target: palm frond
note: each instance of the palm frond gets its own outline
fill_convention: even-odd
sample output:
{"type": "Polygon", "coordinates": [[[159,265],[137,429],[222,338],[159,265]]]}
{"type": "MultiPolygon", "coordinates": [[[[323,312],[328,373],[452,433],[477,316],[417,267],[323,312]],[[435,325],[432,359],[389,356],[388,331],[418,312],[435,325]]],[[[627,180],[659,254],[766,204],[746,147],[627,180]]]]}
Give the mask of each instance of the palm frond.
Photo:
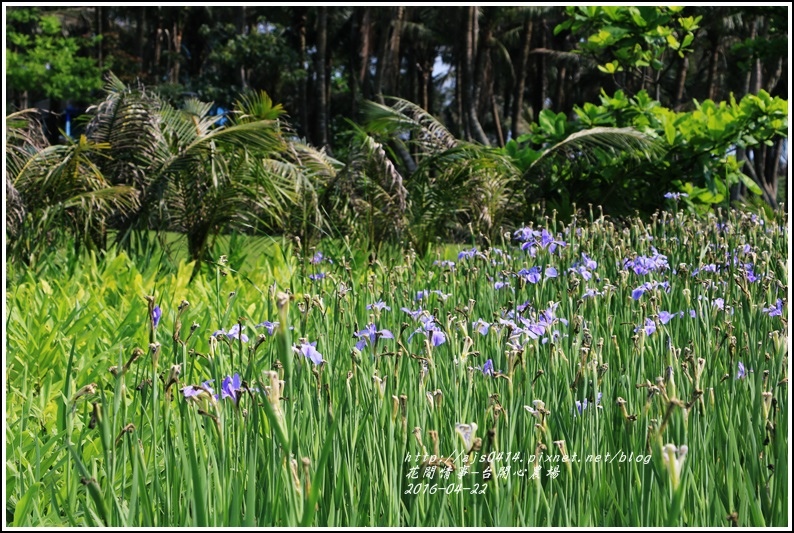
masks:
{"type": "Polygon", "coordinates": [[[395,204],[401,212],[405,210],[407,192],[403,183],[403,177],[385,151],[383,145],[367,134],[359,134],[356,156],[350,165],[351,171],[362,173],[372,177],[378,176],[382,179],[375,179],[382,191],[389,191],[389,203],[395,204]]]}
{"type": "Polygon", "coordinates": [[[650,160],[659,154],[663,149],[657,139],[630,127],[624,128],[602,127],[596,127],[574,133],[555,145],[546,149],[529,167],[531,169],[541,162],[553,157],[562,157],[572,161],[579,160],[591,160],[598,151],[627,156],[639,159],[644,158],[650,160]]]}
{"type": "Polygon", "coordinates": [[[372,134],[396,137],[401,133],[413,133],[415,138],[411,140],[420,147],[426,154],[450,148],[457,144],[457,140],[437,119],[415,104],[409,101],[394,97],[387,98],[394,103],[390,106],[368,101],[364,103],[362,107],[366,116],[365,130],[372,134]]]}
{"type": "Polygon", "coordinates": [[[274,104],[269,95],[264,91],[255,92],[253,91],[246,91],[236,100],[234,105],[235,109],[234,118],[236,122],[241,123],[256,121],[275,121],[282,117],[286,112],[281,104],[274,104]]]}

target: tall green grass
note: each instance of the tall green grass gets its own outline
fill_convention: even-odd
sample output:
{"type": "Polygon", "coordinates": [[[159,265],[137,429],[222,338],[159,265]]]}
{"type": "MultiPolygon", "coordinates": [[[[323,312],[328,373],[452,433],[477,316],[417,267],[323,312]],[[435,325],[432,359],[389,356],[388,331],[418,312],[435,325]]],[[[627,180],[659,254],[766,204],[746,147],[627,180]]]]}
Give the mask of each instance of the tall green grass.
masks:
{"type": "Polygon", "coordinates": [[[334,262],[313,263],[286,243],[247,250],[245,240],[192,282],[193,265],[154,255],[145,261],[112,252],[105,257],[69,257],[66,266],[25,271],[11,265],[6,297],[6,516],[14,526],[728,526],[786,526],[788,517],[788,393],[787,302],[780,317],[762,311],[787,295],[788,233],[784,225],[736,213],[705,221],[665,213],[648,222],[621,226],[591,214],[564,227],[549,219],[543,225],[568,243],[553,254],[541,249],[535,259],[506,239],[477,258],[458,260],[456,250],[443,247],[424,255],[387,248],[376,258],[344,242],[326,242],[319,249],[334,262]],[[509,349],[509,327],[498,328],[498,319],[527,300],[538,311],[555,301],[558,321],[519,352],[509,349]],[[186,400],[180,389],[212,379],[214,392],[235,372],[245,381],[238,400],[186,400]],[[421,332],[407,339],[420,325],[399,308],[420,306],[434,314],[447,342],[433,348],[421,332]],[[652,254],[652,246],[667,256],[671,269],[642,276],[622,268],[622,259],[652,254]],[[421,479],[427,465],[415,456],[434,453],[436,445],[441,456],[456,458],[449,478],[421,479]],[[357,351],[353,334],[371,322],[395,335],[357,351]],[[469,446],[455,429],[457,424],[477,424],[471,473],[459,478],[469,446]],[[521,284],[513,273],[533,266],[555,266],[560,276],[521,284]],[[689,448],[677,477],[663,458],[666,444],[689,448]],[[314,343],[326,362],[318,367],[291,348],[303,339],[314,343]],[[568,270],[584,253],[599,263],[590,280],[568,270]],[[670,292],[655,288],[634,301],[631,290],[650,280],[670,282],[670,292]],[[530,454],[563,454],[577,455],[578,462],[528,461],[530,454]],[[736,251],[761,279],[749,282],[740,265],[724,259],[736,251]],[[211,334],[240,323],[250,342],[211,334]],[[153,328],[147,296],[164,311],[159,326],[153,328]],[[282,322],[272,336],[253,326],[265,320],[282,322]],[[485,336],[475,331],[472,323],[479,318],[494,324],[485,336]],[[450,294],[416,302],[416,293],[426,289],[450,294]],[[648,463],[621,461],[621,454],[650,456],[648,463]],[[711,263],[727,265],[716,272],[691,273],[711,263]],[[685,312],[663,325],[661,311],[685,312]],[[611,462],[584,460],[596,454],[619,457],[611,462]],[[649,317],[657,329],[650,336],[640,329],[649,317]],[[487,359],[492,359],[496,377],[481,372],[487,359]],[[122,374],[136,347],[144,352],[122,374]],[[392,310],[366,309],[382,299],[392,310]],[[456,261],[454,270],[433,264],[440,260],[456,261]],[[312,282],[307,276],[322,272],[328,276],[312,282]],[[736,379],[740,360],[748,373],[736,379]],[[483,470],[490,464],[493,476],[484,480],[483,470]],[[603,294],[583,298],[589,288],[603,294]]]}

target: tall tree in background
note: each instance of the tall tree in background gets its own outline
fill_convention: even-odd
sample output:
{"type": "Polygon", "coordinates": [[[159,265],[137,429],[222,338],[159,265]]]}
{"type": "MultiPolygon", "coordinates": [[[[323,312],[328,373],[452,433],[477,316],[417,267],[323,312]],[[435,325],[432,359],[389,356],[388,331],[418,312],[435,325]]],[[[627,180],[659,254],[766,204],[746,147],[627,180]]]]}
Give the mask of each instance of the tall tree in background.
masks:
{"type": "Polygon", "coordinates": [[[324,7],[318,8],[315,68],[316,73],[315,88],[317,101],[316,120],[316,131],[315,142],[321,147],[327,147],[329,143],[328,136],[328,114],[327,81],[326,62],[328,30],[328,8],[324,7]]]}

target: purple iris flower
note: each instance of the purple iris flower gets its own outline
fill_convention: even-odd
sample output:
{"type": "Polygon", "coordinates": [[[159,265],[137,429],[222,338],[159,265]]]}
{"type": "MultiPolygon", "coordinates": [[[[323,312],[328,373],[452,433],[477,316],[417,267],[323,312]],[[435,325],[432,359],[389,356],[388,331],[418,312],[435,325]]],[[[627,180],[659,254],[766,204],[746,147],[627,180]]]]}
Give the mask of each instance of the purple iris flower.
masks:
{"type": "Polygon", "coordinates": [[[491,324],[481,319],[479,319],[472,324],[473,329],[482,335],[487,335],[491,324]]]}
{"type": "Polygon", "coordinates": [[[478,253],[477,248],[472,248],[472,249],[459,252],[458,257],[458,261],[465,259],[470,259],[474,258],[477,254],[478,253]]]}
{"type": "MultiPolygon", "coordinates": [[[[322,262],[325,258],[323,252],[319,251],[315,253],[315,254],[310,261],[311,264],[318,264],[322,262]]],[[[333,262],[329,259],[325,259],[330,263],[332,263],[333,262]]]]}
{"type": "MultiPolygon", "coordinates": [[[[575,402],[576,408],[579,414],[581,415],[588,405],[588,399],[584,398],[581,402],[577,400],[575,402]]],[[[602,396],[602,392],[598,392],[596,400],[596,406],[599,406],[602,396]]]]}
{"type": "Polygon", "coordinates": [[[588,281],[592,278],[592,274],[585,265],[577,264],[569,268],[569,272],[574,272],[579,274],[584,280],[588,281]]]}
{"type": "Polygon", "coordinates": [[[391,311],[391,307],[388,306],[381,300],[378,301],[372,304],[368,304],[366,307],[368,310],[375,309],[378,311],[387,310],[387,311],[391,311]]]}
{"type": "Polygon", "coordinates": [[[645,286],[643,285],[639,287],[638,287],[633,290],[632,291],[631,295],[634,300],[639,300],[642,296],[646,290],[645,286]]]}
{"type": "Polygon", "coordinates": [[[221,394],[222,399],[229,397],[237,403],[239,399],[236,393],[242,389],[242,382],[239,373],[235,373],[234,376],[228,376],[222,381],[221,394]]]}
{"type": "Polygon", "coordinates": [[[432,346],[436,347],[446,342],[446,337],[435,322],[435,317],[431,316],[420,317],[423,326],[416,330],[409,336],[408,341],[410,342],[413,336],[418,333],[423,333],[430,341],[432,346]]]}
{"type": "Polygon", "coordinates": [[[193,385],[189,385],[181,389],[185,398],[198,397],[202,392],[206,392],[211,395],[214,393],[213,389],[209,385],[214,382],[214,378],[209,380],[205,381],[199,386],[193,385]]]}
{"type": "Polygon", "coordinates": [[[643,256],[638,256],[632,259],[623,259],[623,269],[632,270],[638,275],[645,275],[651,272],[666,270],[670,267],[666,256],[658,253],[658,251],[655,247],[651,247],[653,255],[651,257],[643,256]]]}
{"type": "Polygon", "coordinates": [[[584,299],[590,297],[600,296],[602,293],[595,289],[591,288],[587,288],[585,292],[582,297],[582,299],[584,299]]]}
{"type": "Polygon", "coordinates": [[[327,274],[323,272],[320,272],[315,274],[311,274],[308,276],[310,280],[314,281],[318,281],[323,279],[325,278],[327,274]]]}
{"type": "Polygon", "coordinates": [[[243,325],[241,329],[239,324],[235,324],[228,332],[223,329],[215,331],[211,336],[216,338],[221,335],[225,335],[229,340],[235,340],[239,337],[243,342],[248,342],[248,336],[240,332],[246,328],[243,325]]]}
{"type": "Polygon", "coordinates": [[[649,336],[655,332],[657,328],[655,322],[650,318],[646,318],[644,326],[635,328],[634,331],[636,333],[641,329],[649,336]]]}
{"type": "Polygon", "coordinates": [[[509,282],[505,282],[499,281],[494,284],[494,288],[495,290],[499,290],[503,288],[509,288],[510,286],[509,282]]]}
{"type": "Polygon", "coordinates": [[[555,278],[558,276],[558,272],[555,267],[550,266],[545,269],[545,276],[548,278],[555,278]]]}
{"type": "Polygon", "coordinates": [[[557,246],[566,247],[567,243],[563,241],[559,241],[555,240],[553,236],[544,228],[541,233],[541,244],[545,249],[546,247],[551,254],[556,250],[557,246]]]}
{"type": "MultiPolygon", "coordinates": [[[[546,344],[550,341],[552,342],[556,342],[563,337],[559,330],[553,330],[550,335],[542,338],[541,341],[542,344],[546,344]]],[[[568,335],[564,335],[564,337],[568,337],[568,335]]]]}
{"type": "Polygon", "coordinates": [[[516,230],[513,235],[515,239],[521,242],[526,242],[535,239],[541,235],[540,232],[527,227],[516,230]]]}
{"type": "Polygon", "coordinates": [[[525,327],[522,330],[529,338],[534,340],[539,338],[546,334],[547,326],[545,323],[533,323],[528,320],[522,318],[521,320],[525,327]]]}
{"type": "Polygon", "coordinates": [[[202,388],[192,385],[188,385],[182,389],[183,394],[185,398],[189,398],[198,396],[202,392],[202,388]]]}
{"type": "Polygon", "coordinates": [[[783,308],[782,303],[782,299],[777,299],[777,300],[774,306],[766,308],[766,307],[761,310],[769,315],[767,316],[773,317],[778,316],[782,316],[782,312],[783,308]]]}
{"type": "Polygon", "coordinates": [[[484,375],[493,377],[494,375],[494,367],[492,359],[488,359],[485,363],[482,369],[483,376],[484,375]]]}
{"type": "Polygon", "coordinates": [[[675,317],[675,314],[671,314],[670,312],[666,311],[660,311],[659,314],[659,319],[662,324],[665,325],[673,318],[675,317]]]}
{"type": "Polygon", "coordinates": [[[420,301],[424,299],[429,297],[430,292],[427,290],[423,290],[417,292],[415,300],[420,301]]]}
{"type": "Polygon", "coordinates": [[[234,324],[230,330],[225,334],[230,340],[234,340],[239,337],[243,342],[248,342],[248,336],[240,332],[245,329],[245,325],[241,327],[239,324],[234,324]]]}
{"type": "Polygon", "coordinates": [[[712,305],[717,308],[721,310],[724,310],[725,304],[724,299],[722,298],[717,298],[712,301],[712,305]]]}
{"type": "Polygon", "coordinates": [[[362,350],[368,343],[372,346],[375,345],[378,338],[390,339],[394,339],[393,333],[386,329],[378,330],[375,324],[371,323],[359,332],[354,333],[354,337],[359,338],[360,339],[356,345],[357,350],[362,350]]]}
{"type": "Polygon", "coordinates": [[[438,330],[432,330],[430,336],[430,340],[433,347],[437,347],[446,342],[446,336],[442,331],[438,330]]]}
{"type": "Polygon", "coordinates": [[[414,320],[416,320],[421,316],[424,311],[421,307],[417,310],[413,311],[405,307],[402,307],[401,310],[406,313],[410,315],[414,320]]]}
{"type": "Polygon", "coordinates": [[[531,301],[526,301],[516,307],[516,311],[520,314],[523,314],[527,309],[531,309],[531,301]]]}
{"type": "Polygon", "coordinates": [[[323,361],[323,356],[317,351],[316,347],[317,341],[310,343],[302,343],[299,348],[294,346],[293,348],[296,352],[301,354],[308,358],[316,365],[320,365],[323,361]]]}
{"type": "Polygon", "coordinates": [[[584,253],[582,251],[582,257],[584,262],[584,266],[589,270],[593,270],[597,268],[597,262],[590,258],[584,253]]]}
{"type": "Polygon", "coordinates": [[[664,198],[671,199],[677,201],[682,197],[686,197],[690,196],[686,193],[676,192],[669,192],[664,194],[664,198]]]}
{"type": "Polygon", "coordinates": [[[529,269],[523,269],[516,273],[526,281],[531,284],[535,284],[539,282],[541,278],[540,268],[536,266],[529,269]]]}
{"type": "Polygon", "coordinates": [[[162,314],[161,308],[157,305],[155,305],[152,310],[151,314],[151,318],[153,325],[153,327],[157,327],[160,321],[162,314]]]}
{"type": "Polygon", "coordinates": [[[644,292],[656,289],[656,288],[661,287],[667,292],[671,291],[669,282],[664,282],[650,281],[643,284],[636,288],[632,292],[632,298],[635,300],[639,300],[644,293],[644,292]]]}
{"type": "Polygon", "coordinates": [[[434,290],[430,291],[430,292],[437,295],[442,301],[446,301],[451,295],[451,293],[447,294],[443,293],[443,291],[439,290],[434,290]]]}
{"type": "Polygon", "coordinates": [[[743,379],[745,378],[747,373],[744,365],[740,360],[738,363],[738,371],[736,377],[736,379],[743,379]]]}
{"type": "Polygon", "coordinates": [[[537,247],[535,243],[535,241],[527,241],[529,242],[525,242],[521,245],[521,249],[528,252],[531,257],[535,257],[537,253],[537,247]]]}
{"type": "Polygon", "coordinates": [[[264,321],[254,327],[259,328],[264,327],[267,331],[269,336],[273,336],[276,328],[279,326],[279,322],[264,321]]]}

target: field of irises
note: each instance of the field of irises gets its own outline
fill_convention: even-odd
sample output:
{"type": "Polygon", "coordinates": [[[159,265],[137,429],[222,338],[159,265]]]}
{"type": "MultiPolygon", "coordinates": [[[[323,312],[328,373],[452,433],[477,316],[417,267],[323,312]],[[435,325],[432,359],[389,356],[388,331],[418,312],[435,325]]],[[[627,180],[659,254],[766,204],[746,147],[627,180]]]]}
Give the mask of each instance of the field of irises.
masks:
{"type": "Polygon", "coordinates": [[[6,335],[6,518],[10,525],[63,526],[782,526],[788,525],[788,232],[784,213],[771,220],[736,212],[695,219],[681,211],[660,213],[651,220],[617,224],[590,211],[564,226],[552,218],[476,247],[440,247],[424,255],[389,248],[375,255],[344,242],[327,242],[302,255],[288,241],[249,254],[245,261],[219,255],[212,270],[191,280],[192,264],[141,266],[122,253],[70,260],[56,268],[26,272],[8,264],[6,335]]]}

